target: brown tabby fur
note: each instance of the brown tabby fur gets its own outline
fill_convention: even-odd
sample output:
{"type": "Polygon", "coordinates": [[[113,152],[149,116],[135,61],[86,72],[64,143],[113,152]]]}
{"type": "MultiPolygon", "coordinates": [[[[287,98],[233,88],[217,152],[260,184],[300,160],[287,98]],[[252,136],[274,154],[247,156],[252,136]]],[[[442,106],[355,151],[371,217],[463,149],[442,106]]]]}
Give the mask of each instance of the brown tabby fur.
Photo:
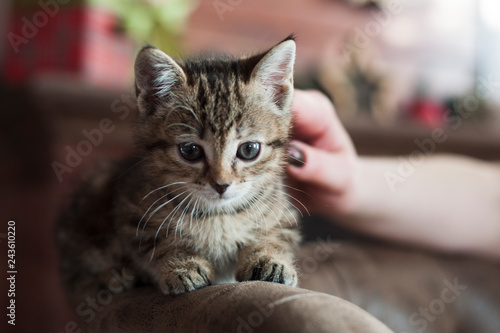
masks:
{"type": "Polygon", "coordinates": [[[294,250],[300,239],[297,229],[296,208],[289,200],[283,180],[283,174],[286,161],[285,152],[291,129],[290,107],[293,90],[293,63],[296,49],[293,39],[289,38],[268,51],[248,58],[236,59],[226,56],[218,56],[175,61],[155,48],[147,47],[139,53],[136,63],[136,88],[140,113],[135,129],[138,152],[142,154],[138,164],[129,170],[131,164],[115,165],[110,163],[102,166],[86,181],[60,222],[58,230],[63,276],[74,301],[79,304],[86,296],[95,297],[100,288],[106,288],[122,269],[135,276],[134,285],[155,284],[166,294],[178,294],[191,291],[221,281],[265,280],[294,286],[298,282],[293,264],[294,250]],[[195,163],[186,161],[179,155],[178,144],[185,141],[203,144],[206,157],[195,163]],[[261,142],[261,150],[255,161],[243,161],[236,156],[238,144],[249,141],[261,142]],[[230,184],[225,194],[216,193],[216,184],[230,184]],[[235,197],[222,206],[226,193],[235,197]]]}

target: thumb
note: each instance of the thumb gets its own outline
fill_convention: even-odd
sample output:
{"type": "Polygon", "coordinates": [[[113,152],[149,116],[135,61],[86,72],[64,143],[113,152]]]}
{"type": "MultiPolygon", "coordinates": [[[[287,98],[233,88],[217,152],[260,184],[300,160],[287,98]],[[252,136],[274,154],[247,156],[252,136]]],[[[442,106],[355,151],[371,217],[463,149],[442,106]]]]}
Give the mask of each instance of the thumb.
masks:
{"type": "Polygon", "coordinates": [[[353,166],[347,153],[342,151],[338,152],[330,152],[320,149],[314,147],[299,141],[292,141],[289,146],[288,153],[290,159],[290,163],[287,170],[289,176],[299,181],[320,187],[334,194],[344,192],[351,180],[353,172],[352,167],[353,166]]]}

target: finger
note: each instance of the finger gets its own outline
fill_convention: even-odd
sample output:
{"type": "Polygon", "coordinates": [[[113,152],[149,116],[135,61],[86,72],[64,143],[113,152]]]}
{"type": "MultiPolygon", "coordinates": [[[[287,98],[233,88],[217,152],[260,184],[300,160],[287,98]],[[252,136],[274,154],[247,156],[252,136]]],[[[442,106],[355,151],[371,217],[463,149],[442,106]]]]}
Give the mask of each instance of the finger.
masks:
{"type": "Polygon", "coordinates": [[[332,212],[332,208],[336,202],[338,197],[337,195],[323,188],[310,183],[301,182],[288,176],[288,193],[290,197],[290,202],[294,204],[296,208],[300,210],[303,216],[310,216],[311,214],[318,213],[332,212]]]}
{"type": "Polygon", "coordinates": [[[290,203],[294,205],[296,209],[297,209],[301,212],[302,216],[310,216],[312,212],[316,210],[315,205],[319,200],[315,200],[314,195],[310,193],[308,184],[299,181],[291,177],[286,177],[286,190],[290,203]]]}
{"type": "Polygon", "coordinates": [[[287,171],[289,176],[299,181],[315,185],[333,193],[342,193],[348,186],[353,174],[352,166],[348,157],[345,153],[341,152],[337,153],[331,153],[306,144],[301,142],[293,141],[290,147],[297,147],[303,155],[302,159],[306,162],[301,166],[290,164],[287,171]]]}
{"type": "Polygon", "coordinates": [[[350,140],[348,135],[341,123],[330,100],[323,94],[317,91],[307,91],[295,90],[293,99],[292,110],[294,117],[294,134],[295,138],[306,142],[314,146],[330,151],[335,151],[348,148],[351,146],[350,140]]]}

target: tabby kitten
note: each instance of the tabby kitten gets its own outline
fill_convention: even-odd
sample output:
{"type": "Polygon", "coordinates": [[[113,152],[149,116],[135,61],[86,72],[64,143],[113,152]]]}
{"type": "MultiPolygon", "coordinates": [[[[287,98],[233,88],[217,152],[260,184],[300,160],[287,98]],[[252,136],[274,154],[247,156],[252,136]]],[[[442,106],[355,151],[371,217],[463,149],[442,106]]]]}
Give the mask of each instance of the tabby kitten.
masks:
{"type": "Polygon", "coordinates": [[[290,37],[264,53],[240,59],[234,59],[228,56],[216,56],[176,61],[156,48],[146,47],[138,54],[135,66],[137,99],[140,113],[135,129],[135,137],[142,161],[136,165],[105,166],[86,182],[59,225],[59,238],[63,269],[66,283],[76,302],[86,295],[95,296],[95,292],[109,283],[115,273],[125,267],[135,278],[136,284],[154,284],[165,294],[182,294],[217,282],[261,280],[296,286],[297,276],[293,263],[294,249],[300,240],[293,204],[289,202],[283,179],[286,158],[285,151],[290,135],[292,118],[290,107],[293,91],[293,69],[295,57],[295,41],[290,37]]]}

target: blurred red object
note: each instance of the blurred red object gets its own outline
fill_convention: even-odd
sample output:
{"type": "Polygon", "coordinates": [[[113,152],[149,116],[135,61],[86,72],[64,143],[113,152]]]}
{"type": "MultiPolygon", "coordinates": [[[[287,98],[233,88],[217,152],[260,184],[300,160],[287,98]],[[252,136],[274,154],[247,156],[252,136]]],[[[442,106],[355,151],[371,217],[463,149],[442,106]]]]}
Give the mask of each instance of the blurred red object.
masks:
{"type": "Polygon", "coordinates": [[[122,34],[116,32],[117,19],[114,15],[101,9],[89,7],[83,4],[78,6],[47,8],[39,7],[26,9],[26,7],[14,8],[7,31],[7,38],[6,55],[2,71],[8,82],[15,84],[22,83],[34,77],[59,75],[75,77],[82,81],[109,88],[122,88],[130,85],[132,74],[134,46],[131,40],[122,34]]]}
{"type": "Polygon", "coordinates": [[[410,118],[424,125],[432,127],[437,127],[443,125],[444,121],[444,116],[446,109],[444,105],[429,99],[419,97],[410,104],[409,109],[410,118]]]}

